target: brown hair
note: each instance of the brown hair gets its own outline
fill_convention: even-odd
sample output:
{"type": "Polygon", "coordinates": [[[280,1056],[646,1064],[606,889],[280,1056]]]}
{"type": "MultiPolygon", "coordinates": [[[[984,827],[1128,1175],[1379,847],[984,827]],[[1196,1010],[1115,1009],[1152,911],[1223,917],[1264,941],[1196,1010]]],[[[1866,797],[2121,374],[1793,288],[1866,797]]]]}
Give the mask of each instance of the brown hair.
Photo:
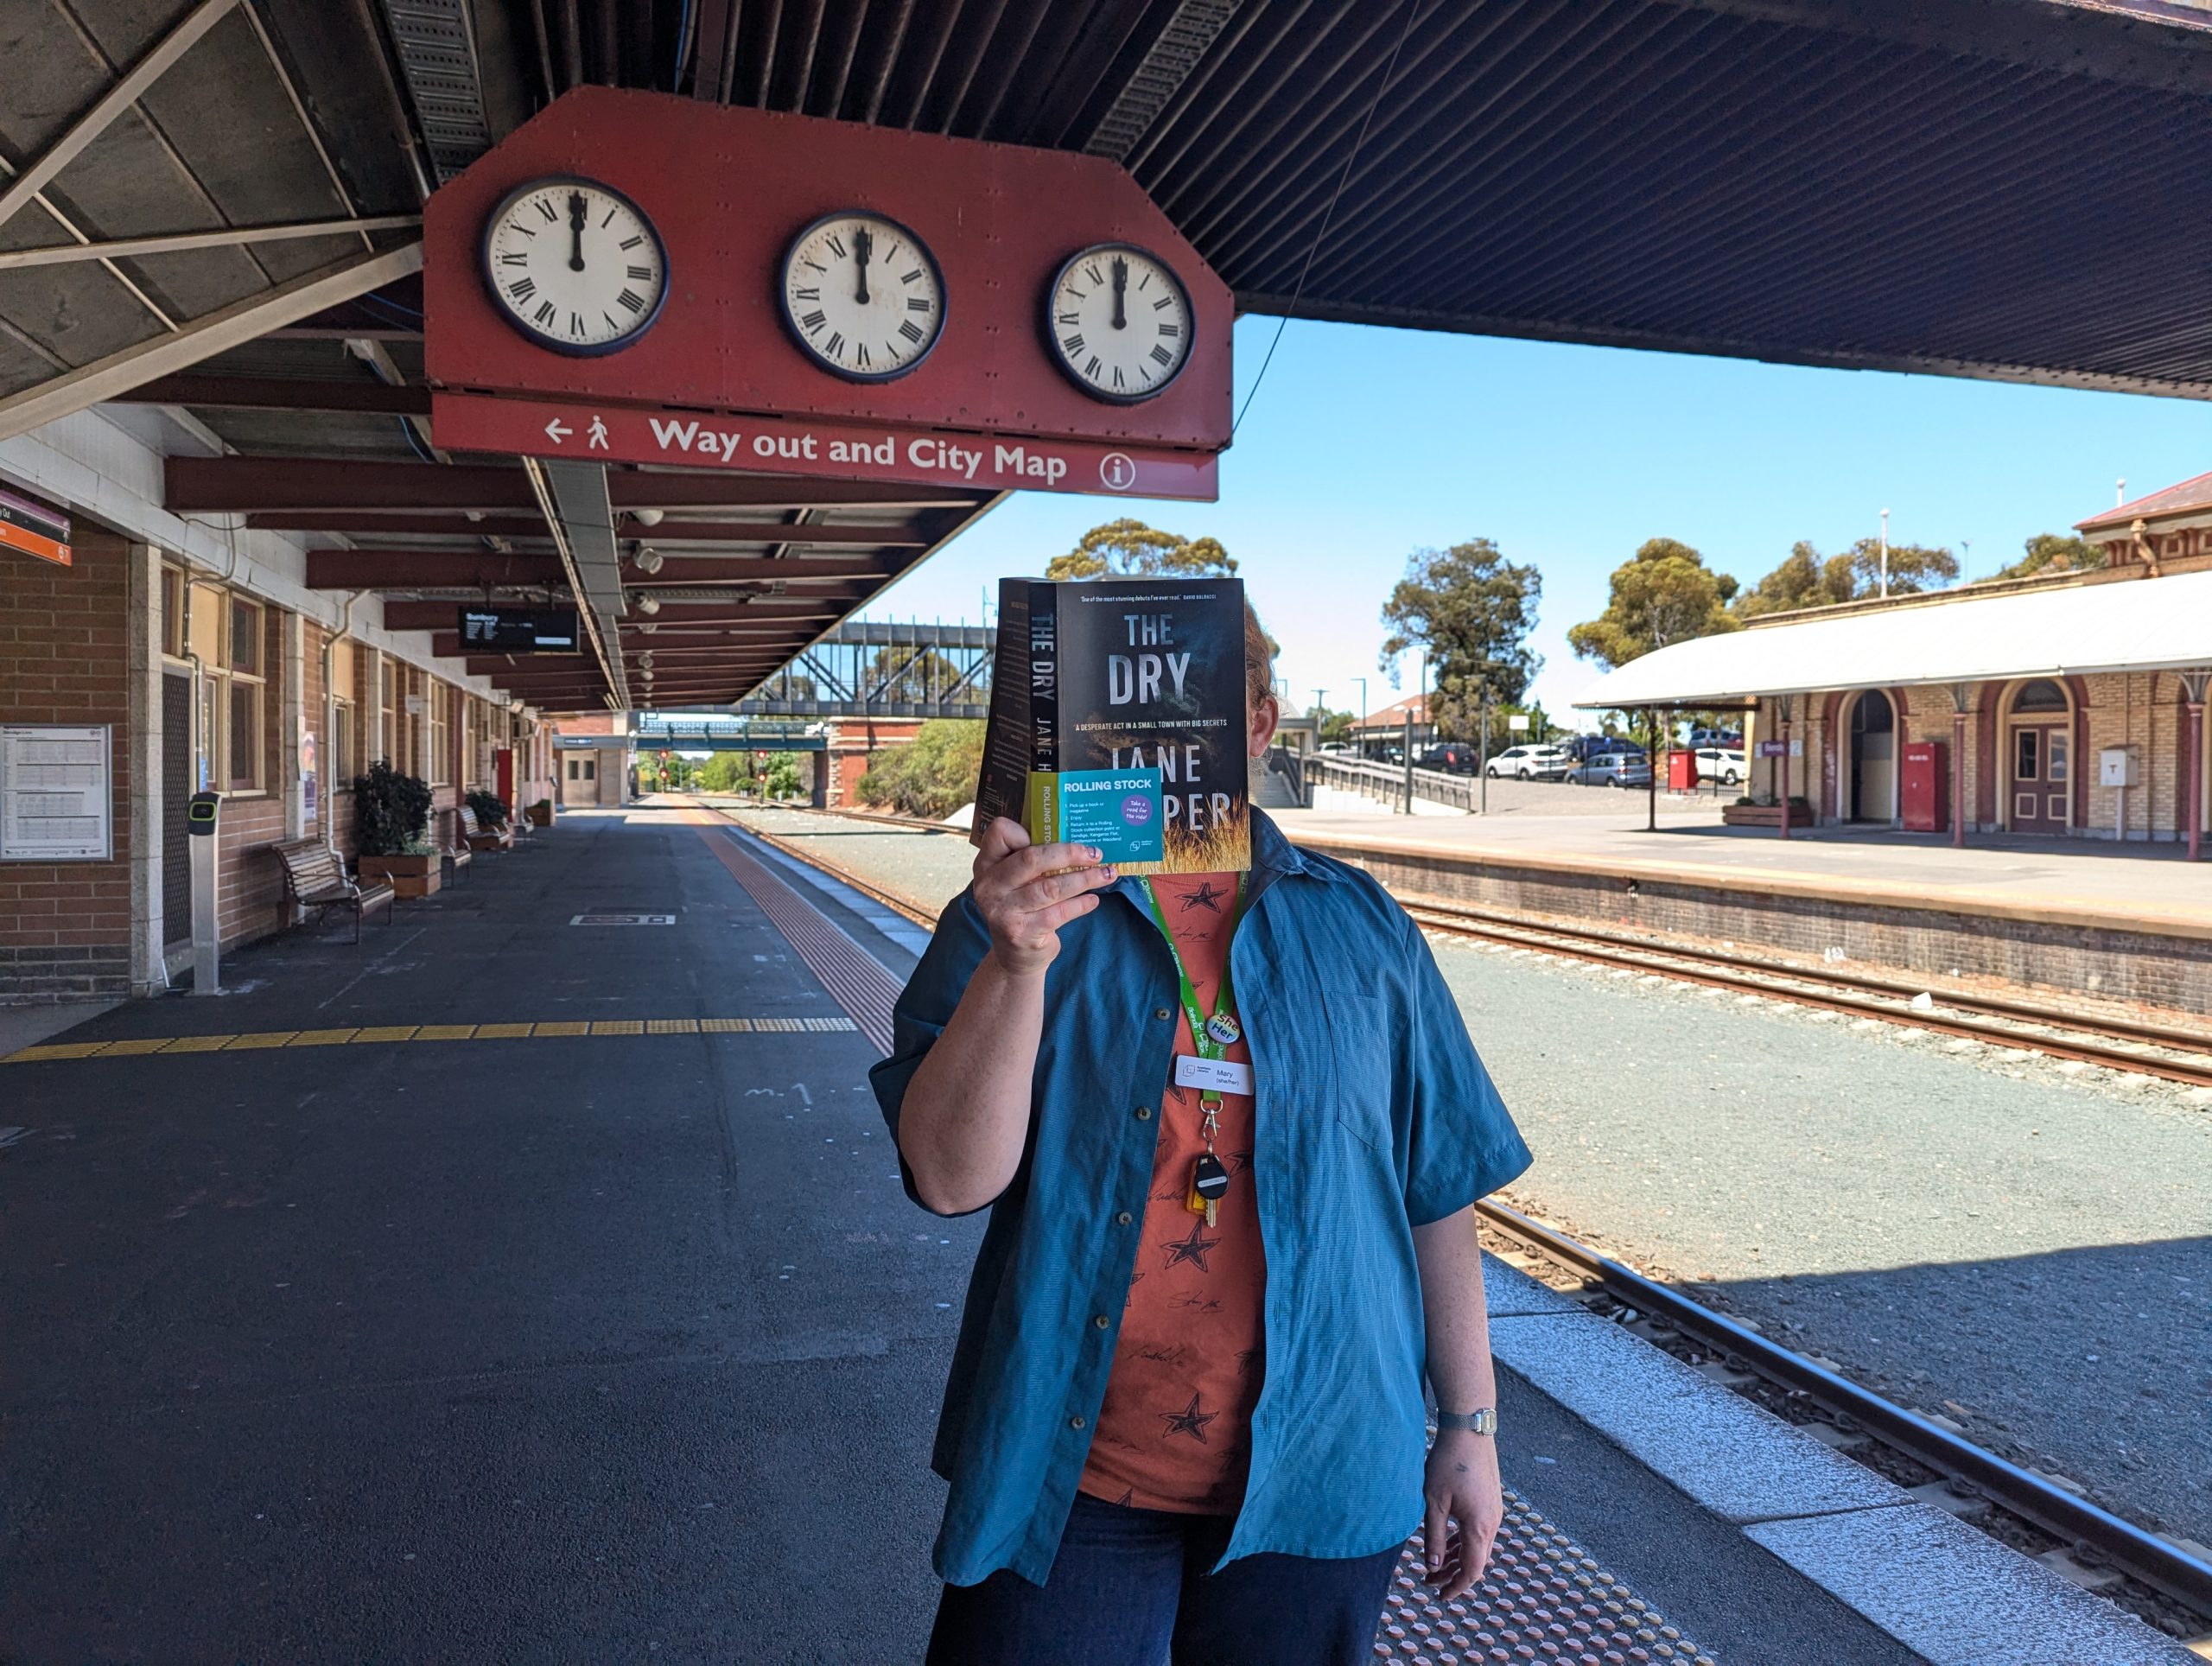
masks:
{"type": "Polygon", "coordinates": [[[1274,696],[1270,641],[1249,600],[1244,606],[1244,627],[1248,689],[1248,710],[1255,709],[1263,703],[1274,696]]]}

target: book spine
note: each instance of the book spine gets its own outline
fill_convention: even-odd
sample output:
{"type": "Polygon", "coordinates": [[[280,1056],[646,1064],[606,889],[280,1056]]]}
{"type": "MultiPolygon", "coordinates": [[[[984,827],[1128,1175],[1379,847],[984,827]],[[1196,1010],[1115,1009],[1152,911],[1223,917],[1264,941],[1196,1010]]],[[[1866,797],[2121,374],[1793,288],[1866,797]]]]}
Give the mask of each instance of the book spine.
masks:
{"type": "Polygon", "coordinates": [[[1061,666],[1057,589],[1052,583],[1040,583],[1032,587],[1028,599],[1029,645],[1029,709],[1031,740],[1031,769],[1055,773],[1062,767],[1059,723],[1061,703],[1061,666]]]}
{"type": "Polygon", "coordinates": [[[1020,579],[1006,579],[999,586],[1000,617],[982,764],[979,779],[971,841],[978,843],[993,821],[1000,817],[1023,821],[1030,760],[1028,601],[1033,585],[1020,579]]]}
{"type": "Polygon", "coordinates": [[[1060,778],[1058,773],[1039,770],[1032,772],[1027,779],[1027,794],[1024,823],[1034,846],[1059,843],[1062,838],[1060,778]]]}

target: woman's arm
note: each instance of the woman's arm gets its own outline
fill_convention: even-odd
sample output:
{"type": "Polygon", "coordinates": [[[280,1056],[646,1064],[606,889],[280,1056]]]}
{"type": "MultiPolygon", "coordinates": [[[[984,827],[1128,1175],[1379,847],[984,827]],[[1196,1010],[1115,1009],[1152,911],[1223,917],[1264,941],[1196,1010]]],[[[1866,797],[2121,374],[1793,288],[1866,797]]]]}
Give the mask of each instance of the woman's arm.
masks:
{"type": "Polygon", "coordinates": [[[974,864],[973,896],[992,941],[944,1029],[912,1078],[899,1110],[897,1138],[917,1192],[928,1208],[943,1214],[965,1213],[990,1203],[1004,1191],[1019,1167],[1027,1133],[1032,1081],[1041,1035],[1045,972],[1058,951],[1058,927],[1096,908],[1098,890],[1116,878],[1093,847],[1064,844],[1033,848],[1021,825],[1002,817],[988,829],[974,864]]]}
{"type": "MultiPolygon", "coordinates": [[[[1429,1376],[1440,1410],[1462,1414],[1497,1406],[1476,1215],[1471,1207],[1414,1230],[1426,1324],[1429,1376]]],[[[1440,1431],[1428,1458],[1426,1472],[1424,1538],[1430,1579],[1440,1587],[1440,1600],[1449,1600],[1465,1592],[1482,1577],[1504,1513],[1495,1437],[1464,1431],[1440,1431]],[[1447,1519],[1457,1525],[1447,1536],[1447,1519]]]]}

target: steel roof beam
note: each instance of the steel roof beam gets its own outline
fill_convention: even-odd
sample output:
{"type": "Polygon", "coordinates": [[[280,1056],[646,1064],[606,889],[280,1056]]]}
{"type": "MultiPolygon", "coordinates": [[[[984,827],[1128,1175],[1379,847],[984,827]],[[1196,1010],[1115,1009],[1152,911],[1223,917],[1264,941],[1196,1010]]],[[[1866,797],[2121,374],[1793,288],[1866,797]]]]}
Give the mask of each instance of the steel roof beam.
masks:
{"type": "MultiPolygon", "coordinates": [[[[166,469],[165,506],[176,512],[404,510],[489,512],[534,509],[527,477],[519,467],[476,464],[440,467],[421,463],[334,458],[286,459],[235,457],[171,457],[166,469]]],[[[853,506],[919,507],[969,506],[981,500],[976,492],[939,491],[923,486],[725,474],[621,472],[608,474],[609,499],[616,510],[702,511],[736,508],[853,506]]],[[[862,544],[875,537],[911,537],[909,528],[783,527],[763,528],[767,540],[862,544]]]]}
{"type": "Polygon", "coordinates": [[[314,411],[336,414],[429,415],[431,407],[429,389],[417,386],[389,387],[373,379],[299,379],[192,372],[154,378],[117,396],[113,403],[165,404],[212,409],[314,411]]]}
{"type": "MultiPolygon", "coordinates": [[[[559,563],[552,554],[358,548],[309,550],[307,559],[308,583],[312,588],[396,590],[424,588],[540,588],[565,582],[559,563]]],[[[853,581],[881,581],[897,571],[887,561],[865,558],[718,558],[670,556],[658,572],[649,575],[626,564],[622,582],[628,588],[677,588],[755,582],[778,582],[805,585],[807,596],[820,594],[813,587],[824,582],[866,592],[877,585],[853,581]]]]}
{"type": "Polygon", "coordinates": [[[64,245],[0,251],[0,270],[126,258],[139,258],[239,245],[415,228],[421,223],[419,215],[391,215],[310,221],[64,245]]]}
{"type": "Polygon", "coordinates": [[[14,436],[122,394],[156,377],[181,371],[340,301],[346,300],[421,270],[422,245],[416,242],[381,254],[353,257],[255,295],[183,325],[177,330],[118,351],[68,373],[0,400],[0,441],[14,436]]]}

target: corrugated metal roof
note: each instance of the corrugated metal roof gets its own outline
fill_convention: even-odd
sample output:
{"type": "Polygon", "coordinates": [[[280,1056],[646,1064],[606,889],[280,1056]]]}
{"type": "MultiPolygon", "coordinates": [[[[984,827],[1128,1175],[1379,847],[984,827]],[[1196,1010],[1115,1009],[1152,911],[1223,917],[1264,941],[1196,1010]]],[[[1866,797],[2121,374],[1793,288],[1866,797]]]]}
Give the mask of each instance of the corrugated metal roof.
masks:
{"type": "Polygon", "coordinates": [[[2208,472],[2076,523],[2076,531],[2118,527],[2124,528],[2137,518],[2150,518],[2212,506],[2212,472],[2208,472]]]}
{"type": "Polygon", "coordinates": [[[1575,699],[1577,708],[1594,709],[1718,703],[1757,696],[1861,687],[1979,682],[2021,677],[2212,666],[2212,570],[2159,578],[2103,582],[1872,611],[1705,638],[1662,648],[1607,673],[1575,699]]]}

